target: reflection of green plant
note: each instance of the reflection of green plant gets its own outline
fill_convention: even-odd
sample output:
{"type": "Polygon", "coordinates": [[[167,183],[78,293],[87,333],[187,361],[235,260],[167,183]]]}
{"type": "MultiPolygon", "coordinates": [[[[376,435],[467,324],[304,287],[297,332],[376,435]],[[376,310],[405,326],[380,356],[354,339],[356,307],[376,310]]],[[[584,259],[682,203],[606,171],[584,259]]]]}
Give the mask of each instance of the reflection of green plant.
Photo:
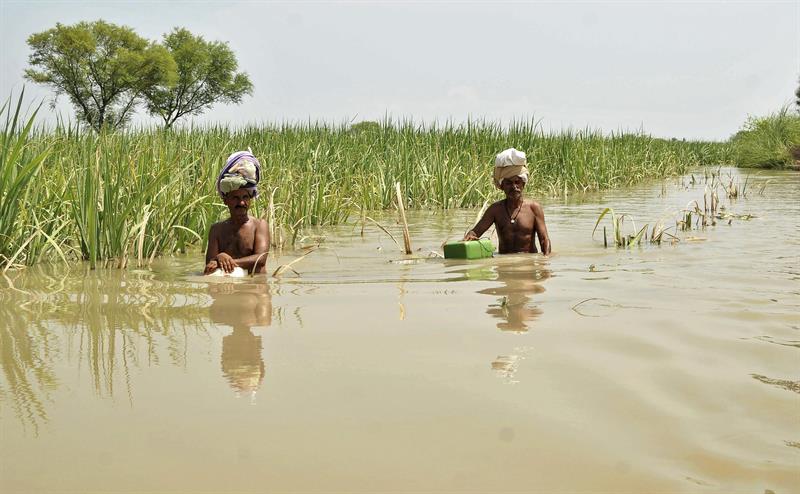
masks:
{"type": "Polygon", "coordinates": [[[47,419],[45,404],[50,391],[56,388],[58,383],[53,367],[63,358],[77,358],[77,365],[87,367],[96,393],[101,396],[113,396],[121,383],[129,399],[133,399],[131,368],[143,365],[154,365],[165,361],[176,366],[185,366],[187,341],[191,334],[204,333],[208,323],[207,297],[204,290],[183,284],[160,282],[149,277],[119,271],[99,270],[80,276],[50,276],[42,269],[32,268],[26,273],[6,282],[13,284],[0,291],[0,368],[0,406],[8,400],[21,422],[35,426],[47,419]]]}
{"type": "Polygon", "coordinates": [[[171,365],[184,366],[188,335],[185,328],[203,331],[207,318],[207,311],[203,305],[204,298],[198,299],[191,305],[179,300],[192,300],[192,290],[172,293],[169,284],[146,278],[132,276],[124,278],[124,288],[120,279],[105,271],[101,276],[85,278],[72,288],[81,299],[81,304],[60,304],[57,321],[72,333],[80,334],[78,354],[84,357],[90,371],[97,394],[113,396],[115,383],[121,371],[129,397],[131,397],[130,366],[139,366],[143,356],[148,364],[160,364],[162,357],[160,350],[165,350],[171,365]]]}
{"type": "Polygon", "coordinates": [[[16,308],[8,307],[4,304],[0,304],[0,317],[4,321],[0,326],[0,367],[3,379],[0,383],[0,405],[9,400],[15,413],[24,426],[29,425],[33,427],[34,434],[38,434],[38,423],[48,420],[44,404],[50,391],[56,387],[56,378],[51,368],[55,355],[50,332],[44,323],[35,319],[31,320],[25,317],[24,312],[16,308]]]}

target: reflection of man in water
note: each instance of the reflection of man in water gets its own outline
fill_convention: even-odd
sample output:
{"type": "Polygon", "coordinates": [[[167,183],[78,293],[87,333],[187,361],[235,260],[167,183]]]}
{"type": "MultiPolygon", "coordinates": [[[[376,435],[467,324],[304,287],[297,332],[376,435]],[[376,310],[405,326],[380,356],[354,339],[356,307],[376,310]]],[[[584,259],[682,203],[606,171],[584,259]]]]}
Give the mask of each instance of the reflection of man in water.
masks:
{"type": "Polygon", "coordinates": [[[497,328],[504,331],[527,331],[528,327],[526,323],[535,319],[543,312],[539,308],[528,306],[532,295],[545,292],[542,282],[551,276],[548,269],[525,262],[512,264],[498,264],[496,268],[497,280],[505,284],[503,286],[481,290],[479,293],[490,295],[501,296],[499,303],[490,305],[486,313],[500,320],[497,324],[497,328]]]}
{"type": "Polygon", "coordinates": [[[499,243],[499,252],[503,254],[508,253],[537,252],[535,238],[538,237],[541,252],[546,255],[551,253],[551,248],[542,207],[537,202],[523,198],[523,190],[529,178],[525,153],[512,148],[502,152],[496,156],[494,176],[494,185],[505,193],[506,198],[491,205],[475,226],[465,235],[464,240],[477,240],[490,226],[495,225],[499,243]]]}
{"type": "Polygon", "coordinates": [[[262,356],[262,338],[251,331],[252,326],[260,326],[265,327],[271,325],[272,305],[268,285],[262,284],[224,283],[226,284],[211,284],[209,288],[213,301],[210,310],[210,319],[217,324],[231,326],[233,330],[231,334],[223,337],[221,363],[223,375],[238,394],[247,392],[255,393],[262,383],[265,373],[265,367],[262,356]]]}

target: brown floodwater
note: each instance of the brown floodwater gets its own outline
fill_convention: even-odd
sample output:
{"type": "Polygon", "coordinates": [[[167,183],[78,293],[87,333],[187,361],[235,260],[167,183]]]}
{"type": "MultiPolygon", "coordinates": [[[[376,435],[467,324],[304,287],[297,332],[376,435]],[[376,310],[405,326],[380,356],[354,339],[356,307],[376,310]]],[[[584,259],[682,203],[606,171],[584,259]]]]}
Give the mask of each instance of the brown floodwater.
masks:
{"type": "MultiPolygon", "coordinates": [[[[543,199],[554,255],[510,255],[475,261],[454,261],[430,257],[446,239],[458,239],[474,220],[477,210],[409,214],[415,256],[408,258],[378,227],[353,225],[309,231],[301,243],[322,245],[280,278],[208,279],[196,275],[202,264],[201,254],[159,260],[149,269],[91,271],[83,266],[43,266],[6,274],[0,283],[0,492],[747,492],[800,493],[800,173],[754,172],[745,198],[721,200],[728,213],[754,216],[678,234],[682,241],[627,249],[603,248],[602,235],[590,236],[599,212],[607,206],[632,215],[638,227],[664,217],[668,226],[691,199],[703,203],[703,171],[694,176],[600,194],[543,199]]],[[[303,253],[300,249],[270,260],[270,271],[303,253]]],[[[402,238],[391,214],[378,220],[402,238]]]]}

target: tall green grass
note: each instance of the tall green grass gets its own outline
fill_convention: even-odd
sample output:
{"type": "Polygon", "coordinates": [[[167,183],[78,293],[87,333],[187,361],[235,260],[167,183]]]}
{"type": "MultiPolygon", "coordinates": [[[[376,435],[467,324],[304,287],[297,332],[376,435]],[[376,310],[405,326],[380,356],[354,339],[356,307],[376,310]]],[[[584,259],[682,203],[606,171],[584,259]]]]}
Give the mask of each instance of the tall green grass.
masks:
{"type": "Polygon", "coordinates": [[[274,210],[275,239],[292,239],[306,225],[340,224],[367,211],[394,208],[394,184],[399,181],[409,209],[477,207],[499,194],[490,181],[495,153],[512,146],[527,152],[531,174],[528,190],[535,196],[604,189],[683,173],[690,167],[731,162],[726,144],[657,139],[643,134],[604,134],[586,129],[545,134],[534,122],[519,122],[506,129],[494,124],[469,122],[463,125],[425,126],[403,121],[349,127],[317,124],[251,127],[236,129],[220,126],[174,130],[132,130],[100,135],[63,124],[52,130],[28,129],[23,133],[6,130],[27,158],[3,159],[1,172],[16,171],[18,176],[25,165],[40,159],[42,168],[33,185],[17,184],[17,195],[3,194],[3,208],[11,198],[16,212],[1,224],[4,241],[0,251],[6,265],[32,231],[38,240],[24,247],[13,263],[28,264],[60,257],[116,266],[147,263],[153,257],[203,245],[209,227],[228,213],[216,194],[214,181],[226,157],[235,150],[251,148],[263,165],[260,199],[255,202],[254,214],[264,217],[274,210]]]}
{"type": "Polygon", "coordinates": [[[24,92],[22,92],[15,106],[12,106],[10,97],[0,108],[0,117],[5,119],[4,131],[0,135],[0,266],[13,264],[26,248],[32,249],[31,242],[41,235],[42,229],[40,225],[42,219],[33,212],[30,216],[31,224],[24,224],[22,220],[25,216],[31,197],[37,195],[35,178],[48,152],[48,148],[46,144],[33,152],[27,145],[37,110],[25,121],[20,120],[24,92]]]}
{"type": "Polygon", "coordinates": [[[743,129],[734,136],[731,141],[735,151],[736,163],[741,166],[751,167],[782,168],[797,167],[800,162],[800,114],[790,110],[788,106],[779,111],[764,117],[752,117],[747,120],[743,129]]]}

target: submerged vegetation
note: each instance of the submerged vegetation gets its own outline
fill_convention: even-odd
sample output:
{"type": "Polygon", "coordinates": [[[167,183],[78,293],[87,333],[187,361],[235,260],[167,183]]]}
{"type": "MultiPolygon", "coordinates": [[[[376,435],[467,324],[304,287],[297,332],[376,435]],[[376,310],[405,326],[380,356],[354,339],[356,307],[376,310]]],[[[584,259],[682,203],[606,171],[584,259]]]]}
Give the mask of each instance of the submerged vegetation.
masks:
{"type": "MultiPolygon", "coordinates": [[[[603,219],[608,215],[611,223],[611,243],[607,228],[603,226],[603,239],[604,247],[630,248],[647,243],[660,245],[663,243],[677,243],[681,241],[678,232],[690,232],[694,230],[703,230],[707,227],[717,225],[717,220],[725,220],[729,226],[734,219],[741,220],[751,220],[754,216],[750,214],[735,215],[727,211],[725,206],[721,204],[720,197],[726,197],[732,202],[740,197],[747,197],[748,192],[749,176],[745,177],[743,181],[730,175],[723,177],[719,168],[715,170],[706,169],[702,178],[704,180],[703,207],[698,200],[692,200],[684,208],[657,220],[650,231],[647,223],[638,230],[634,219],[630,214],[616,212],[612,207],[606,207],[600,213],[591,232],[593,239],[603,219]],[[626,220],[632,225],[629,234],[624,233],[626,220]],[[674,226],[664,223],[668,219],[674,222],[674,226]]],[[[691,185],[696,185],[700,181],[691,174],[691,185]]],[[[768,180],[762,184],[759,194],[763,195],[768,180]]]]}
{"type": "Polygon", "coordinates": [[[800,166],[800,114],[790,110],[787,106],[779,111],[765,117],[752,117],[748,119],[743,129],[732,138],[731,142],[735,151],[736,162],[739,166],[773,168],[796,168],[800,166]]]}
{"type": "Polygon", "coordinates": [[[200,129],[127,131],[98,134],[63,124],[50,131],[32,128],[32,116],[22,130],[11,120],[15,110],[6,106],[6,128],[2,136],[2,214],[0,218],[0,267],[29,264],[44,260],[88,260],[93,267],[100,264],[120,266],[146,263],[154,257],[202,245],[210,225],[227,214],[213,187],[224,157],[236,150],[251,148],[262,163],[261,195],[251,214],[270,218],[274,247],[290,244],[304,226],[339,224],[363,216],[366,211],[393,208],[397,199],[395,184],[399,181],[408,209],[477,207],[497,195],[490,178],[495,153],[512,146],[527,152],[531,176],[528,189],[533,196],[556,195],[609,188],[684,173],[690,167],[732,162],[727,144],[658,139],[642,134],[604,134],[590,130],[544,133],[535,122],[519,122],[506,129],[491,123],[422,126],[403,121],[347,127],[318,124],[271,126],[242,128],[212,127],[200,129]]]}

